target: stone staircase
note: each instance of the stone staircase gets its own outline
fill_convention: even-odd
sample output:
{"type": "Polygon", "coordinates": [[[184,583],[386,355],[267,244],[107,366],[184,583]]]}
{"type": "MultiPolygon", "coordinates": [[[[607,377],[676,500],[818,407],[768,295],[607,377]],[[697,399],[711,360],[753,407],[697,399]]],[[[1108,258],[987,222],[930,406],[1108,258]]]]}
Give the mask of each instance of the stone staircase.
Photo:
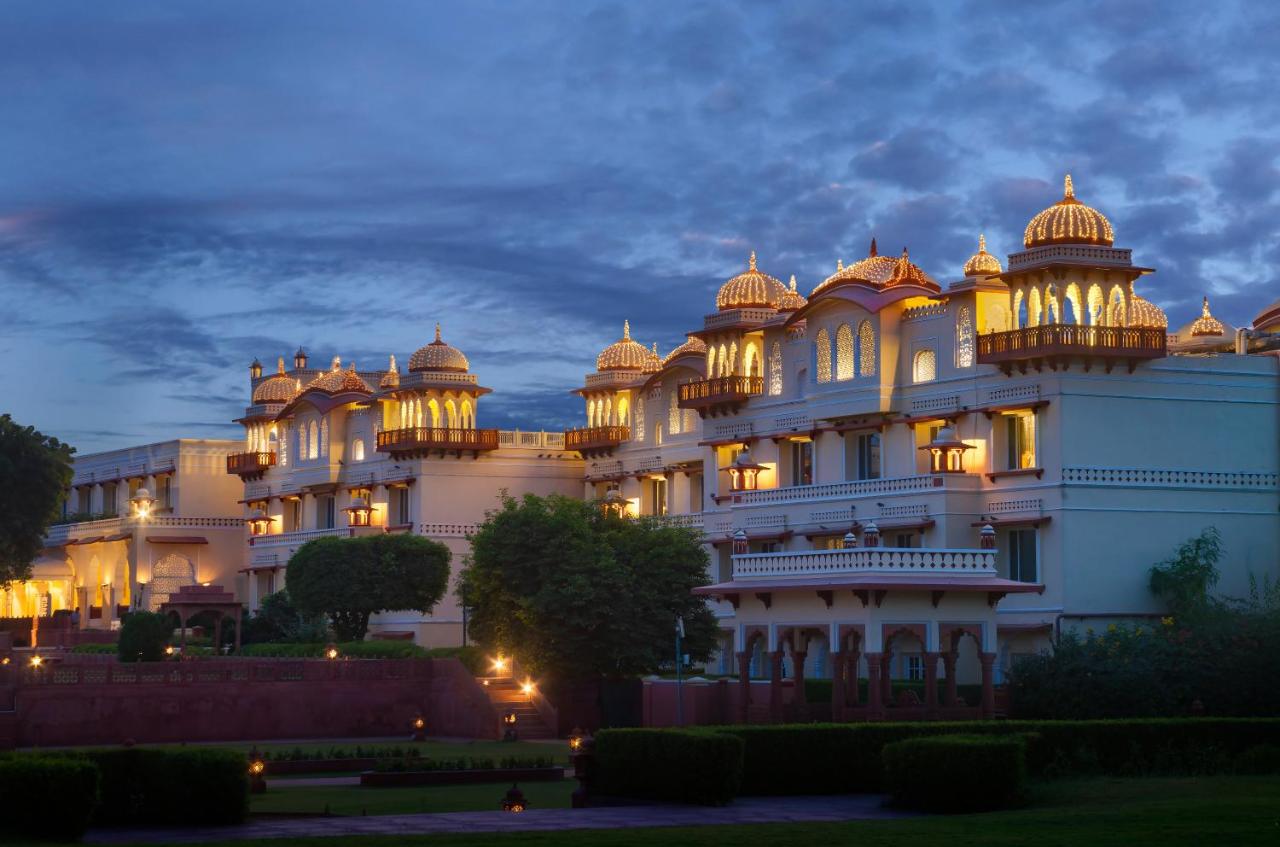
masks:
{"type": "Polygon", "coordinates": [[[516,715],[516,728],[519,741],[557,738],[555,728],[547,726],[528,696],[522,692],[520,684],[508,676],[492,676],[478,678],[500,718],[513,711],[516,715]]]}

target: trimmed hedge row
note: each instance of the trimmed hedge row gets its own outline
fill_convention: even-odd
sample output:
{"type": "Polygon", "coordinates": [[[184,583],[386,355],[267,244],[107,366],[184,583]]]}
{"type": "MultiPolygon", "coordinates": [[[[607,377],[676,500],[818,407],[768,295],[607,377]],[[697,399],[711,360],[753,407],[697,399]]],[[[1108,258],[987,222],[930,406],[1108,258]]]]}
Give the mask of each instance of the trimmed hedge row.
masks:
{"type": "Polygon", "coordinates": [[[248,782],[247,760],[243,753],[232,750],[211,748],[171,749],[126,748],[89,750],[79,754],[98,766],[102,775],[101,805],[94,819],[94,824],[196,824],[217,825],[243,823],[248,811],[248,782]]]}
{"type": "Polygon", "coordinates": [[[83,759],[25,756],[15,756],[0,760],[0,796],[3,800],[3,808],[0,812],[0,831],[14,835],[63,840],[77,840],[86,830],[99,798],[100,771],[93,763],[83,759]]]}
{"type": "Polygon", "coordinates": [[[929,812],[966,812],[987,811],[1019,805],[1025,801],[1027,784],[1026,738],[1019,735],[944,735],[915,738],[888,744],[882,750],[884,787],[897,805],[929,812]]]}
{"type": "MultiPolygon", "coordinates": [[[[340,655],[345,658],[395,659],[424,657],[428,654],[425,649],[409,641],[386,641],[379,640],[344,642],[336,645],[340,655]]],[[[322,658],[327,645],[319,642],[299,643],[269,643],[246,644],[241,647],[241,655],[247,657],[293,658],[322,658]]]]}
{"type": "Polygon", "coordinates": [[[592,792],[604,795],[715,805],[727,804],[739,793],[743,762],[743,742],[729,734],[698,731],[647,729],[612,729],[600,731],[595,737],[594,754],[589,777],[592,792]]]}
{"type": "Polygon", "coordinates": [[[1194,718],[1186,719],[1132,719],[1097,721],[1024,721],[825,724],[719,727],[714,731],[743,739],[742,793],[763,795],[871,792],[882,790],[881,753],[886,744],[918,737],[961,734],[984,735],[1028,734],[1032,737],[1027,746],[1027,766],[1032,775],[1041,778],[1096,774],[1129,776],[1156,773],[1204,774],[1233,771],[1239,755],[1259,745],[1280,745],[1280,718],[1194,718]]]}

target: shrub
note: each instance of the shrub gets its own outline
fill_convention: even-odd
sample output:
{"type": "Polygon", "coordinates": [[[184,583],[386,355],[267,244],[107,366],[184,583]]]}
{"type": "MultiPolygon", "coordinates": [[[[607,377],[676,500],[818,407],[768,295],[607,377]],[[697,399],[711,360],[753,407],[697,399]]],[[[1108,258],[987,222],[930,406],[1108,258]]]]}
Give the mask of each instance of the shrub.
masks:
{"type": "Polygon", "coordinates": [[[473,676],[484,676],[490,673],[489,661],[481,648],[473,645],[464,647],[447,647],[428,649],[425,654],[432,658],[457,658],[473,676]]]}
{"type": "Polygon", "coordinates": [[[928,812],[972,812],[1007,808],[1021,803],[1025,797],[1027,777],[1024,739],[1016,735],[943,735],[904,740],[886,745],[882,752],[885,786],[896,804],[928,812]]]}
{"type": "Polygon", "coordinates": [[[70,650],[71,653],[81,654],[104,655],[118,655],[118,646],[114,643],[90,643],[77,645],[70,650]]]}
{"type": "Polygon", "coordinates": [[[1235,772],[1240,774],[1253,775],[1265,775],[1280,774],[1280,746],[1272,745],[1259,745],[1247,749],[1235,759],[1235,772]]]}
{"type": "Polygon", "coordinates": [[[374,769],[379,772],[461,771],[466,770],[523,769],[554,767],[554,761],[548,757],[505,757],[496,761],[491,758],[471,758],[443,759],[402,757],[379,759],[376,763],[374,769]]]}
{"type": "Polygon", "coordinates": [[[179,750],[128,748],[90,750],[77,754],[96,764],[102,775],[102,802],[94,823],[143,825],[166,824],[235,824],[243,822],[247,813],[248,785],[247,760],[243,753],[227,749],[197,748],[179,750]]]}
{"type": "Polygon", "coordinates": [[[0,830],[19,835],[68,840],[76,840],[85,832],[98,800],[100,771],[93,763],[82,758],[62,758],[20,755],[0,760],[0,796],[3,800],[3,811],[0,815],[0,830]]]}
{"type": "MultiPolygon", "coordinates": [[[[345,658],[391,659],[420,658],[428,655],[426,650],[411,642],[405,641],[356,641],[337,644],[340,655],[345,658]]],[[[323,658],[326,645],[322,643],[260,643],[242,646],[241,655],[248,657],[295,658],[323,658]]]]}
{"type": "Polygon", "coordinates": [[[168,615],[154,612],[139,611],[127,614],[123,619],[118,644],[118,656],[122,662],[149,661],[161,661],[164,657],[164,649],[174,630],[173,620],[168,615]]]}
{"type": "Polygon", "coordinates": [[[727,804],[737,793],[741,783],[743,759],[743,741],[731,735],[702,731],[639,729],[613,729],[601,731],[595,738],[595,753],[589,778],[592,792],[598,794],[713,805],[727,804]]]}

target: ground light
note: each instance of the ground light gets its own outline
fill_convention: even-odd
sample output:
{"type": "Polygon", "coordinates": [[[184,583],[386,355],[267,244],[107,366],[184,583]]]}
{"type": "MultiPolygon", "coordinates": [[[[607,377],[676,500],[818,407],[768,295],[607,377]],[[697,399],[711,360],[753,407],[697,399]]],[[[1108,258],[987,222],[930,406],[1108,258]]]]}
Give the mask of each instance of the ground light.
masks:
{"type": "Polygon", "coordinates": [[[41,656],[37,655],[32,655],[29,661],[32,668],[38,668],[42,665],[44,660],[41,656]]]}
{"type": "Polygon", "coordinates": [[[249,764],[248,768],[250,781],[250,792],[256,794],[264,793],[266,789],[265,775],[266,763],[256,746],[249,752],[249,764]]]}
{"type": "Polygon", "coordinates": [[[504,714],[502,719],[504,726],[503,741],[513,742],[518,740],[516,725],[517,717],[515,711],[511,711],[504,714]]]}
{"type": "Polygon", "coordinates": [[[502,801],[502,809],[507,812],[518,813],[525,811],[527,807],[527,801],[522,791],[518,787],[514,782],[512,786],[506,793],[502,801]]]}
{"type": "Polygon", "coordinates": [[[413,731],[412,736],[412,740],[417,741],[421,741],[425,740],[425,719],[419,715],[414,718],[411,725],[413,731]]]}
{"type": "Polygon", "coordinates": [[[340,654],[336,645],[332,644],[327,646],[324,656],[329,660],[336,660],[340,654]]]}
{"type": "Polygon", "coordinates": [[[494,674],[499,674],[507,670],[508,662],[509,661],[500,655],[492,660],[491,661],[491,668],[494,674]]]}

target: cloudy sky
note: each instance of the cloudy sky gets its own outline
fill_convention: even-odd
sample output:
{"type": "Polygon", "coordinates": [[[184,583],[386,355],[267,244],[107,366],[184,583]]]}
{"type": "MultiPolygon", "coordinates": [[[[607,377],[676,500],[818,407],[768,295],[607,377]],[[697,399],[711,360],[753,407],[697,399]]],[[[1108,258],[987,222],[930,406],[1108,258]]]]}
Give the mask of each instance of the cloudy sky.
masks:
{"type": "Polygon", "coordinates": [[[238,437],[234,419],[248,402],[247,364],[256,356],[269,367],[302,344],[320,362],[335,356],[372,368],[430,341],[436,320],[494,393],[480,405],[481,425],[556,429],[577,421],[579,406],[568,394],[629,317],[635,337],[668,350],[713,307],[715,289],[757,249],[763,269],[808,291],[836,266],[863,256],[871,234],[892,251],[905,246],[933,277],[953,280],[981,230],[997,254],[1016,251],[1027,218],[1061,196],[1062,173],[1072,172],[1078,196],[1107,213],[1138,263],[1158,268],[1138,289],[1183,324],[1208,292],[1219,318],[1241,325],[1280,294],[1280,4],[1188,2],[959,3],[673,2],[118,2],[7,3],[0,11],[0,293],[1,410],[72,442],[84,452],[173,437],[238,437]]]}

